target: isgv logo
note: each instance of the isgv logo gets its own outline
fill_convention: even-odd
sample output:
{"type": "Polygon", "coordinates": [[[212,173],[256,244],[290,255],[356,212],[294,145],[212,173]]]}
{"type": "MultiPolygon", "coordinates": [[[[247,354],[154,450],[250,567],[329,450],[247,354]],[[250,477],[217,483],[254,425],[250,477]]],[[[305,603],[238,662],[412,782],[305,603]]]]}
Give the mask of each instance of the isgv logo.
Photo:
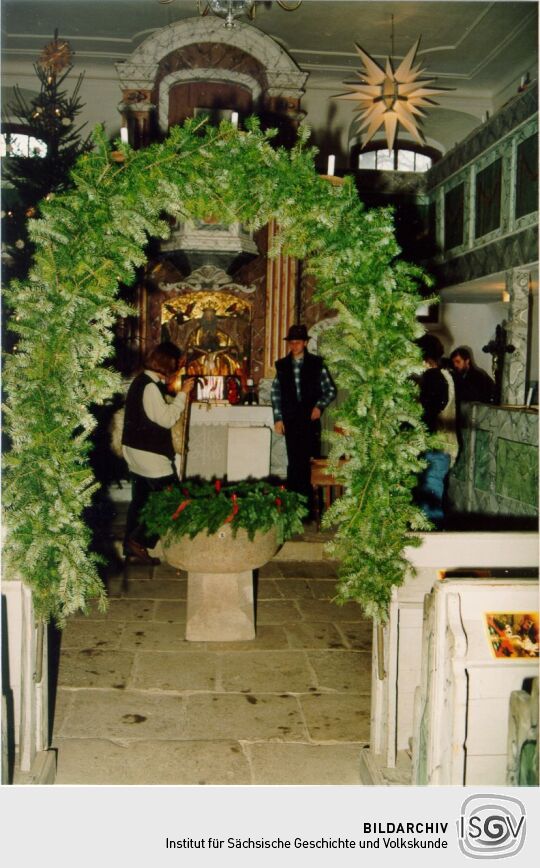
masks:
{"type": "Polygon", "coordinates": [[[493,859],[509,857],[518,853],[524,845],[526,830],[526,813],[524,805],[516,798],[506,795],[479,794],[468,797],[463,803],[460,816],[457,823],[459,847],[467,857],[481,859],[493,859]]]}

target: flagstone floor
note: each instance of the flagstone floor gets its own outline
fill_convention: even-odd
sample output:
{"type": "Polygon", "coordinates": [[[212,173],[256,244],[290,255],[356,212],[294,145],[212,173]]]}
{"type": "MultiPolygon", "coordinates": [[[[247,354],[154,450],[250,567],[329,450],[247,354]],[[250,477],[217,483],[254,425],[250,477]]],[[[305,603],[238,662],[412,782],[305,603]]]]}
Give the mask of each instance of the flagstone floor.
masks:
{"type": "Polygon", "coordinates": [[[58,750],[57,784],[125,784],[227,785],[361,784],[359,756],[369,737],[371,652],[371,622],[363,618],[356,603],[340,607],[332,602],[336,577],[335,563],[321,559],[319,537],[312,532],[299,542],[300,560],[274,560],[257,572],[256,640],[243,642],[194,643],[184,640],[187,575],[164,564],[154,568],[134,566],[111,573],[108,588],[110,605],[107,613],[72,618],[63,634],[52,746],[58,750]]]}

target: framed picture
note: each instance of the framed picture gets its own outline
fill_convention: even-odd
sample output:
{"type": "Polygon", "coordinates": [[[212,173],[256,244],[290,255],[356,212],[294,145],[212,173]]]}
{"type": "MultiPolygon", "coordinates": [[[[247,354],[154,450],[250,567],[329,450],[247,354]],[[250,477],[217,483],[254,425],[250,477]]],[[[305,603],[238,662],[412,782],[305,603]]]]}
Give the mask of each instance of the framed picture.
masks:
{"type": "Polygon", "coordinates": [[[484,614],[487,630],[489,644],[494,657],[502,659],[539,658],[539,642],[538,638],[539,624],[539,612],[520,612],[489,612],[484,614]]]}
{"type": "Polygon", "coordinates": [[[196,400],[200,402],[210,402],[212,401],[219,402],[224,400],[225,376],[197,376],[196,383],[196,400]]]}

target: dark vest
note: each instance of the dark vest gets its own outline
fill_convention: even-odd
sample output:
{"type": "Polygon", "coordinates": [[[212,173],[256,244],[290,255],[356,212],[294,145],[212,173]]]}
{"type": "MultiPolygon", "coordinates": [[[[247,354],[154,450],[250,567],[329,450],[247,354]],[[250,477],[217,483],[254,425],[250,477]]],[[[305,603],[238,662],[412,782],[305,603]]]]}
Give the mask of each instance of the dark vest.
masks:
{"type": "Polygon", "coordinates": [[[291,353],[290,355],[276,361],[277,378],[280,384],[282,413],[285,424],[288,419],[309,418],[313,408],[322,395],[320,383],[323,362],[321,358],[304,351],[303,362],[300,375],[301,401],[297,398],[291,353]]]}
{"type": "MultiPolygon", "coordinates": [[[[137,376],[130,385],[126,399],[122,444],[129,447],[166,456],[173,459],[175,454],[172,442],[172,437],[170,429],[165,428],[150,420],[143,409],[143,394],[147,385],[154,382],[147,374],[143,373],[137,376]]],[[[156,382],[157,386],[162,394],[166,395],[166,387],[162,382],[156,382]]]]}

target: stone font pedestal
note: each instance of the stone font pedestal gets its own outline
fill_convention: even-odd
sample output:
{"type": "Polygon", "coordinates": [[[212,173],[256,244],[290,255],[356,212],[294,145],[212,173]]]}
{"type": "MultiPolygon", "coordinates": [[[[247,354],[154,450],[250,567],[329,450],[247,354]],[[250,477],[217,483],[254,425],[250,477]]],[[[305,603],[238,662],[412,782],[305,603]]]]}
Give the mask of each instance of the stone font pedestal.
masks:
{"type": "Polygon", "coordinates": [[[232,641],[251,640],[255,638],[253,575],[251,569],[242,572],[230,573],[188,572],[187,616],[186,623],[186,640],[191,641],[232,641]]]}
{"type": "Polygon", "coordinates": [[[209,535],[205,532],[197,534],[191,539],[187,536],[182,536],[173,541],[164,540],[163,549],[165,559],[173,566],[188,572],[186,640],[191,641],[241,641],[255,638],[253,571],[269,561],[278,549],[277,535],[275,526],[265,532],[257,531],[251,541],[245,528],[239,528],[234,536],[230,524],[220,526],[216,533],[209,535]]]}

